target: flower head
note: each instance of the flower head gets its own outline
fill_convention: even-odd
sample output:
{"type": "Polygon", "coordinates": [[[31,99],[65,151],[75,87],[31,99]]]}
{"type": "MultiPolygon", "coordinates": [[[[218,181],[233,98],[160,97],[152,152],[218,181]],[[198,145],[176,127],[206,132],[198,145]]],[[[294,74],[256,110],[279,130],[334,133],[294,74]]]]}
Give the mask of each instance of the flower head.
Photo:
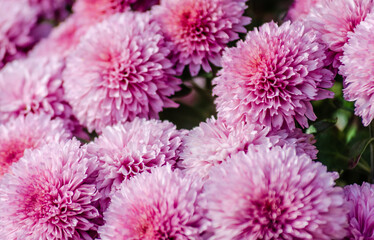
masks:
{"type": "Polygon", "coordinates": [[[35,39],[31,36],[31,32],[36,23],[37,19],[37,12],[34,8],[30,7],[26,2],[24,5],[22,1],[18,2],[10,0],[1,0],[0,15],[0,69],[7,63],[24,55],[25,52],[31,48],[35,41],[35,39]]]}
{"type": "Polygon", "coordinates": [[[6,173],[11,165],[19,160],[23,156],[26,149],[33,149],[38,148],[49,142],[60,142],[66,141],[71,137],[71,133],[65,128],[62,121],[57,119],[52,121],[49,116],[43,114],[39,115],[30,114],[26,116],[20,116],[14,120],[2,125],[0,123],[0,178],[6,173]]]}
{"type": "Polygon", "coordinates": [[[246,40],[238,42],[237,47],[227,49],[222,57],[223,68],[214,81],[215,87],[212,92],[219,97],[216,100],[218,116],[231,124],[236,124],[241,121],[269,126],[274,129],[287,128],[291,130],[295,128],[295,120],[303,127],[308,127],[308,119],[315,120],[316,118],[310,101],[331,98],[333,93],[325,89],[333,86],[334,73],[325,68],[326,48],[316,41],[315,32],[306,30],[300,22],[291,23],[287,22],[280,26],[272,22],[265,24],[260,28],[248,33],[246,40]]]}
{"type": "Polygon", "coordinates": [[[374,51],[374,13],[368,15],[366,19],[357,26],[354,33],[349,33],[349,42],[343,47],[344,54],[341,60],[343,64],[340,68],[340,73],[345,77],[344,81],[345,85],[344,90],[344,96],[347,101],[355,101],[355,111],[356,115],[361,116],[363,120],[363,125],[368,126],[374,117],[374,105],[372,104],[374,100],[374,59],[373,55],[374,51]]]}
{"type": "Polygon", "coordinates": [[[374,202],[374,186],[368,183],[364,183],[360,186],[356,184],[347,186],[344,189],[346,199],[349,204],[350,211],[348,215],[350,238],[351,240],[368,239],[372,239],[374,236],[374,222],[373,218],[374,202]]]}
{"type": "Polygon", "coordinates": [[[239,38],[238,33],[246,33],[244,26],[250,23],[250,18],[242,16],[247,6],[243,0],[236,0],[232,1],[226,0],[162,0],[159,6],[155,6],[152,10],[154,17],[161,25],[167,40],[173,43],[173,49],[171,55],[172,61],[176,64],[177,72],[180,75],[187,64],[192,75],[198,75],[201,65],[206,72],[211,70],[209,62],[220,67],[220,60],[223,50],[229,42],[239,38]]]}
{"type": "Polygon", "coordinates": [[[26,151],[24,156],[17,163],[13,164],[9,173],[4,175],[0,182],[0,227],[0,239],[23,239],[27,240],[44,239],[69,239],[76,240],[85,239],[89,240],[94,239],[94,235],[89,235],[97,230],[97,226],[95,222],[99,216],[98,210],[93,206],[98,197],[95,185],[95,172],[97,167],[96,158],[87,158],[85,148],[80,148],[80,141],[72,140],[65,143],[51,143],[33,151],[26,151]]]}
{"type": "Polygon", "coordinates": [[[88,150],[91,155],[97,156],[101,167],[97,181],[98,187],[103,196],[102,205],[105,210],[112,194],[118,190],[122,182],[129,179],[138,174],[166,164],[174,165],[179,157],[179,148],[182,144],[181,133],[172,123],[166,121],[154,120],[148,120],[137,118],[132,121],[104,128],[102,134],[92,143],[88,144],[88,150]]]}
{"type": "Polygon", "coordinates": [[[21,115],[25,115],[29,113],[45,113],[55,117],[59,117],[67,119],[71,116],[71,108],[64,99],[64,91],[62,87],[62,81],[61,74],[65,64],[58,58],[49,58],[45,57],[39,58],[35,57],[15,61],[7,65],[0,73],[0,122],[6,122],[21,115]]]}
{"type": "Polygon", "coordinates": [[[263,239],[267,240],[274,239],[341,239],[346,236],[347,214],[344,198],[343,189],[339,187],[334,187],[338,174],[327,172],[325,167],[321,163],[312,161],[306,154],[297,155],[295,149],[288,146],[271,148],[261,147],[256,151],[240,152],[221,165],[212,169],[210,179],[205,185],[203,206],[208,210],[207,216],[212,220],[212,228],[215,235],[210,239],[263,239]]]}
{"type": "Polygon", "coordinates": [[[364,20],[367,14],[373,11],[374,5],[374,0],[346,0],[342,1],[328,0],[320,0],[318,4],[312,9],[305,22],[307,26],[315,30],[319,33],[323,43],[328,46],[329,50],[335,54],[335,58],[333,66],[337,69],[340,65],[340,59],[343,52],[343,46],[348,42],[348,33],[353,32],[356,26],[363,20],[364,20]]]}
{"type": "Polygon", "coordinates": [[[64,85],[66,92],[66,96],[73,108],[75,114],[80,122],[87,127],[89,131],[95,130],[99,132],[106,126],[122,121],[132,120],[136,117],[151,118],[158,118],[158,113],[165,107],[174,107],[178,105],[167,98],[179,89],[180,80],[172,76],[173,72],[171,63],[166,57],[170,52],[161,34],[159,25],[150,19],[149,14],[126,12],[128,13],[115,15],[89,29],[75,50],[67,59],[67,66],[64,72],[64,85]]]}
{"type": "Polygon", "coordinates": [[[201,239],[200,234],[206,225],[206,221],[202,210],[198,204],[200,199],[199,195],[202,191],[202,183],[189,177],[183,177],[180,171],[172,172],[170,165],[155,169],[150,173],[141,174],[135,177],[130,181],[122,184],[121,188],[114,196],[111,204],[108,210],[104,215],[105,225],[99,229],[101,239],[106,240],[124,239],[143,240],[166,239],[179,239],[183,240],[192,239],[201,239]]]}

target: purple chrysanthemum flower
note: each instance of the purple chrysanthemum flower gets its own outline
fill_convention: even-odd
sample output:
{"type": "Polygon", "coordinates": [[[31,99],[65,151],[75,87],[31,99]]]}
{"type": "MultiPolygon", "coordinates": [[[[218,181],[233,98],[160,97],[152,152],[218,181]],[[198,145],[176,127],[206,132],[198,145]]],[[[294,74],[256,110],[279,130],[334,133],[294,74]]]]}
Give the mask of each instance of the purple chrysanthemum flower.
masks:
{"type": "Polygon", "coordinates": [[[374,185],[367,183],[363,183],[362,186],[357,185],[357,184],[346,186],[344,190],[346,199],[350,207],[350,211],[348,215],[349,227],[350,234],[349,239],[354,240],[370,239],[374,239],[374,221],[373,217],[374,203],[374,185]]]}
{"type": "Polygon", "coordinates": [[[173,43],[173,49],[171,55],[172,62],[176,64],[177,74],[181,74],[185,66],[189,65],[189,70],[192,75],[197,75],[201,67],[207,72],[211,71],[210,62],[217,66],[220,66],[220,60],[223,50],[227,45],[231,41],[239,39],[238,33],[246,33],[244,26],[250,23],[250,18],[242,16],[247,7],[244,0],[236,0],[232,1],[226,0],[162,0],[159,6],[155,6],[152,10],[154,17],[161,25],[167,40],[173,43]]]}
{"type": "Polygon", "coordinates": [[[106,126],[122,121],[132,120],[136,117],[151,118],[158,118],[158,113],[165,107],[177,107],[176,103],[167,98],[179,89],[180,80],[172,76],[174,73],[171,62],[166,58],[170,51],[163,38],[159,25],[150,19],[149,14],[127,12],[127,13],[115,15],[89,29],[75,50],[67,59],[67,67],[64,73],[64,86],[66,90],[66,95],[79,121],[87,127],[89,131],[95,130],[99,132],[106,126]]]}
{"type": "Polygon", "coordinates": [[[287,14],[287,18],[293,21],[297,20],[301,20],[305,18],[309,13],[312,8],[319,2],[322,0],[294,0],[294,1],[289,10],[287,14]]]}
{"type": "Polygon", "coordinates": [[[200,200],[199,196],[202,191],[202,183],[189,177],[183,177],[180,171],[172,171],[170,165],[155,169],[150,173],[142,174],[123,184],[121,188],[114,196],[111,204],[108,210],[104,215],[105,225],[99,229],[101,239],[106,240],[126,239],[141,240],[170,239],[178,239],[182,240],[195,239],[195,240],[202,239],[200,235],[204,229],[207,221],[204,217],[204,213],[198,204],[200,200]]]}
{"type": "Polygon", "coordinates": [[[51,143],[33,151],[26,151],[24,157],[12,165],[10,170],[0,181],[0,234],[0,238],[13,240],[20,239],[28,240],[43,239],[55,240],[62,239],[79,240],[83,239],[90,240],[95,238],[89,235],[97,230],[96,220],[99,216],[98,210],[93,206],[98,197],[95,181],[95,177],[97,166],[96,158],[88,158],[84,147],[80,148],[80,141],[72,140],[65,143],[51,143]]]}
{"type": "Polygon", "coordinates": [[[246,152],[255,146],[261,145],[265,147],[282,146],[289,144],[296,147],[297,154],[307,153],[311,158],[315,159],[318,151],[314,145],[315,141],[312,135],[303,133],[299,128],[291,132],[284,130],[269,132],[269,128],[253,124],[249,124],[245,125],[241,123],[235,126],[227,125],[222,121],[211,118],[192,130],[184,137],[180,155],[181,161],[177,164],[180,168],[184,169],[186,173],[193,175],[197,175],[207,180],[211,168],[224,162],[230,157],[241,151],[246,152]]]}
{"type": "Polygon", "coordinates": [[[2,0],[0,10],[0,69],[7,63],[24,55],[24,53],[30,49],[36,40],[31,36],[32,29],[35,27],[37,19],[37,11],[33,8],[21,2],[17,2],[12,0],[2,0]]]}
{"type": "Polygon", "coordinates": [[[343,46],[348,42],[348,33],[353,32],[356,26],[363,20],[364,20],[367,14],[373,11],[374,7],[374,0],[342,0],[338,1],[334,0],[320,0],[320,2],[312,9],[305,22],[309,27],[319,32],[322,41],[335,55],[333,67],[338,68],[340,65],[340,59],[343,53],[343,46]]]}
{"type": "Polygon", "coordinates": [[[272,22],[265,24],[260,28],[248,33],[246,40],[238,42],[237,47],[226,49],[222,58],[223,68],[214,81],[215,87],[212,92],[219,97],[216,100],[219,117],[232,124],[236,124],[241,121],[269,126],[273,129],[287,128],[291,130],[295,128],[295,119],[303,128],[308,126],[308,119],[315,120],[316,118],[310,101],[331,98],[333,93],[325,89],[333,86],[334,73],[325,68],[326,48],[316,41],[316,33],[306,30],[300,22],[291,23],[287,22],[280,26],[272,22]]]}
{"type": "Polygon", "coordinates": [[[174,165],[179,157],[179,149],[182,143],[182,134],[171,122],[156,120],[148,120],[136,118],[131,122],[127,122],[123,124],[118,124],[114,126],[109,126],[103,129],[102,135],[97,138],[94,142],[88,145],[88,150],[91,155],[97,156],[101,167],[97,181],[99,191],[103,194],[101,204],[103,209],[107,208],[112,193],[119,189],[121,183],[142,172],[149,171],[153,168],[168,164],[174,165]]]}
{"type": "Polygon", "coordinates": [[[64,127],[63,122],[57,119],[52,121],[48,115],[38,115],[30,114],[25,117],[21,116],[3,125],[0,124],[0,177],[8,171],[8,169],[13,163],[18,161],[23,155],[25,150],[38,148],[47,143],[57,141],[55,142],[66,141],[71,137],[71,133],[64,127]]]}
{"type": "Polygon", "coordinates": [[[368,15],[366,19],[357,26],[354,33],[348,33],[349,41],[343,48],[344,54],[341,60],[343,64],[340,68],[340,73],[345,77],[344,82],[345,83],[344,94],[345,99],[349,101],[355,101],[355,114],[362,117],[364,126],[368,126],[374,117],[374,76],[374,59],[373,55],[374,51],[374,13],[368,15]]]}
{"type": "Polygon", "coordinates": [[[329,172],[321,163],[312,161],[306,154],[297,155],[294,148],[287,146],[283,147],[275,147],[270,150],[262,146],[256,151],[240,152],[225,163],[213,169],[210,175],[210,179],[205,185],[203,196],[204,207],[208,210],[207,217],[211,218],[214,235],[211,239],[262,239],[266,240],[275,239],[318,239],[322,240],[341,239],[346,236],[347,218],[347,212],[342,188],[334,187],[338,174],[329,172]]]}
{"type": "Polygon", "coordinates": [[[0,73],[0,122],[6,122],[21,115],[25,115],[29,113],[45,113],[57,117],[68,119],[71,115],[71,108],[64,99],[64,91],[62,87],[62,72],[64,65],[62,61],[58,58],[39,58],[35,57],[15,61],[7,65],[0,73]]]}

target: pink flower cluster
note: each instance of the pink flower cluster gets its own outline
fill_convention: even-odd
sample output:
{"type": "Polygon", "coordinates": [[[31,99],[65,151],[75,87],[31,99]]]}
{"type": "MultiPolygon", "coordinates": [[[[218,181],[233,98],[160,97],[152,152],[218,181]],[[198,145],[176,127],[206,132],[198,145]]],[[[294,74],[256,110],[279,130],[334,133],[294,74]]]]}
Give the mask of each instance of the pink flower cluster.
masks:
{"type": "Polygon", "coordinates": [[[339,174],[328,170],[318,159],[314,136],[301,130],[317,119],[311,101],[333,98],[332,88],[337,70],[344,78],[344,96],[355,103],[357,115],[362,116],[364,125],[368,125],[374,117],[374,39],[374,2],[370,0],[346,0],[294,1],[284,24],[269,22],[247,33],[246,27],[251,21],[246,12],[248,5],[245,0],[129,0],[93,1],[3,0],[0,12],[0,239],[18,240],[57,239],[75,240],[144,239],[213,239],[373,239],[374,187],[367,183],[342,187],[336,185],[339,174]],[[195,84],[189,77],[197,75],[201,78],[212,75],[217,117],[211,117],[191,130],[181,129],[158,114],[166,108],[179,107],[174,96],[182,87],[195,84]],[[40,23],[46,20],[59,23],[56,27],[44,31],[40,23]],[[217,74],[212,70],[221,67],[217,74]]]}

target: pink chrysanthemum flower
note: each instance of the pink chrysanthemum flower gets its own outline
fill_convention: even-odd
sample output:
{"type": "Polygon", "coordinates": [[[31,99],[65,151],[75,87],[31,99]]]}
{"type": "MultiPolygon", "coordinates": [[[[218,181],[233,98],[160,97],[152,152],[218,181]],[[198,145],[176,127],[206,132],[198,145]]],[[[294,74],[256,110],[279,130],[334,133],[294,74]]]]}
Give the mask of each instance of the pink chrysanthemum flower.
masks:
{"type": "Polygon", "coordinates": [[[335,55],[333,67],[338,68],[340,65],[340,59],[343,53],[343,46],[348,42],[348,33],[353,32],[356,26],[363,20],[364,20],[367,14],[373,11],[374,5],[374,0],[339,0],[341,1],[333,0],[320,0],[320,2],[312,9],[305,22],[310,27],[318,32],[322,40],[335,55]]]}
{"type": "Polygon", "coordinates": [[[11,165],[22,157],[26,149],[34,149],[40,147],[46,143],[53,142],[67,141],[71,137],[71,133],[64,127],[63,122],[57,119],[52,121],[48,115],[38,115],[30,114],[25,117],[21,116],[14,120],[6,124],[2,125],[0,123],[0,177],[6,173],[11,165]]]}
{"type": "Polygon", "coordinates": [[[348,215],[349,227],[350,234],[349,239],[354,240],[370,239],[374,239],[374,222],[373,218],[374,202],[374,185],[367,183],[363,183],[362,186],[356,184],[348,186],[346,186],[344,190],[346,199],[348,202],[350,207],[350,211],[348,215]]]}
{"type": "Polygon", "coordinates": [[[0,73],[0,122],[6,122],[21,115],[25,115],[29,113],[46,113],[51,115],[65,118],[64,115],[70,115],[71,110],[66,101],[63,100],[64,91],[62,87],[62,80],[61,76],[64,65],[58,58],[29,58],[27,59],[18,60],[8,64],[0,73]]]}
{"type": "Polygon", "coordinates": [[[176,103],[167,98],[179,89],[180,79],[173,77],[172,64],[166,57],[170,52],[164,41],[159,25],[150,19],[149,14],[127,12],[113,16],[90,29],[72,54],[67,58],[67,67],[64,73],[66,95],[79,121],[87,127],[89,131],[95,130],[99,132],[106,126],[122,121],[132,120],[136,117],[151,118],[158,118],[158,113],[165,107],[177,107],[176,103]]]}
{"type": "Polygon", "coordinates": [[[4,175],[0,182],[0,235],[0,239],[22,239],[26,240],[45,239],[55,240],[62,239],[80,240],[85,239],[89,240],[94,239],[93,235],[97,228],[96,220],[99,216],[98,210],[93,206],[98,197],[95,181],[95,177],[97,166],[96,158],[88,158],[84,147],[80,149],[80,141],[74,140],[64,143],[51,143],[33,151],[26,151],[24,157],[12,166],[9,173],[4,175]]]}
{"type": "Polygon", "coordinates": [[[287,14],[287,18],[293,21],[301,19],[301,20],[305,18],[310,12],[310,11],[317,3],[321,1],[322,0],[294,0],[294,1],[289,10],[287,14]]]}
{"type": "Polygon", "coordinates": [[[241,151],[246,152],[255,146],[261,145],[269,148],[275,146],[283,146],[287,144],[295,146],[298,154],[306,153],[315,160],[318,151],[314,145],[315,141],[312,135],[303,133],[299,128],[291,132],[283,130],[273,132],[269,132],[269,128],[263,127],[253,124],[239,124],[236,126],[231,126],[226,124],[220,120],[216,120],[212,117],[189,132],[183,139],[183,144],[181,149],[180,158],[183,160],[178,163],[179,168],[184,169],[186,173],[193,175],[197,175],[207,180],[211,168],[224,162],[230,157],[241,151]]]}
{"type": "Polygon", "coordinates": [[[260,28],[248,33],[246,40],[238,42],[237,47],[227,49],[222,57],[223,67],[214,81],[215,87],[212,92],[219,97],[216,100],[218,116],[229,123],[236,124],[241,121],[256,123],[272,127],[274,129],[287,128],[291,130],[295,128],[295,119],[303,128],[308,126],[308,119],[315,120],[316,118],[310,101],[334,97],[333,93],[325,89],[333,86],[334,74],[325,68],[326,48],[317,42],[315,33],[304,29],[303,25],[298,22],[293,23],[287,22],[280,26],[273,22],[265,24],[260,28]]]}
{"type": "Polygon", "coordinates": [[[172,171],[170,165],[155,169],[152,173],[146,173],[135,177],[129,182],[123,184],[121,188],[114,196],[111,204],[108,210],[104,215],[105,225],[98,230],[102,240],[132,239],[137,240],[174,239],[186,240],[189,239],[203,239],[199,236],[206,226],[206,220],[203,212],[198,203],[200,200],[199,196],[202,191],[202,186],[201,182],[188,177],[183,177],[180,171],[172,171]]]}
{"type": "Polygon", "coordinates": [[[212,229],[215,235],[210,239],[262,239],[266,240],[275,239],[318,239],[322,240],[341,239],[346,236],[347,218],[347,212],[342,188],[334,186],[339,174],[327,172],[325,167],[321,163],[312,161],[306,154],[298,155],[293,147],[275,147],[270,150],[263,147],[256,151],[240,152],[225,163],[211,170],[210,180],[205,184],[205,191],[202,196],[205,200],[203,205],[208,211],[207,215],[212,221],[212,229]]]}
{"type": "Polygon", "coordinates": [[[104,128],[101,136],[97,138],[94,142],[88,145],[88,150],[91,155],[97,156],[101,167],[97,181],[98,187],[103,196],[102,203],[103,209],[107,209],[111,194],[118,190],[122,182],[132,177],[145,171],[149,171],[153,168],[168,164],[174,165],[179,157],[179,149],[182,143],[182,134],[171,122],[156,120],[148,120],[137,118],[132,121],[104,128]]]}
{"type": "Polygon", "coordinates": [[[343,49],[344,53],[342,60],[343,65],[340,68],[340,73],[345,77],[344,84],[345,82],[344,96],[347,101],[355,101],[355,114],[362,117],[364,126],[368,126],[374,117],[374,104],[373,106],[374,98],[374,59],[373,55],[374,51],[374,13],[372,13],[363,21],[357,26],[354,33],[349,33],[349,40],[343,49]]]}
{"type": "Polygon", "coordinates": [[[8,62],[23,56],[25,52],[31,48],[35,41],[35,39],[31,36],[31,32],[36,23],[37,19],[37,11],[26,4],[24,4],[21,2],[17,2],[10,0],[2,0],[0,10],[0,69],[8,62]]]}
{"type": "Polygon", "coordinates": [[[250,23],[250,18],[242,16],[247,7],[244,0],[237,0],[233,1],[225,0],[162,0],[159,6],[155,6],[152,10],[154,17],[161,25],[167,40],[173,43],[173,50],[171,54],[172,61],[176,64],[177,73],[181,74],[185,66],[189,65],[189,70],[192,75],[197,75],[201,67],[207,72],[212,71],[209,62],[220,67],[220,60],[222,52],[229,42],[239,38],[238,33],[246,33],[244,26],[250,23]]]}

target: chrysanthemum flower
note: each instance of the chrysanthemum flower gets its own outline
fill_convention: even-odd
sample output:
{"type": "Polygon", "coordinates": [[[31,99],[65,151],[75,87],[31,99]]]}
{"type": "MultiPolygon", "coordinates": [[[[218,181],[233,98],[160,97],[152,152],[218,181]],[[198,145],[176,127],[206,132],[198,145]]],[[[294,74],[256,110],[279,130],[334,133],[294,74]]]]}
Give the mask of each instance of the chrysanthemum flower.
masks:
{"type": "Polygon", "coordinates": [[[298,155],[293,147],[275,147],[270,150],[266,148],[261,148],[257,151],[241,152],[234,156],[228,161],[212,170],[209,181],[205,184],[203,196],[205,200],[203,204],[208,211],[207,215],[212,221],[212,228],[215,235],[210,239],[231,239],[235,240],[244,239],[318,239],[322,240],[341,239],[346,236],[347,218],[347,212],[342,188],[334,186],[339,174],[327,172],[325,167],[321,163],[312,161],[306,154],[298,155]]]}
{"type": "Polygon", "coordinates": [[[305,18],[309,13],[312,8],[319,2],[322,0],[295,0],[291,6],[287,14],[287,18],[293,21],[301,19],[301,20],[305,18]]]}
{"type": "Polygon", "coordinates": [[[45,144],[53,141],[60,142],[66,141],[71,137],[71,133],[64,127],[63,122],[57,119],[52,121],[49,116],[43,114],[39,115],[30,114],[25,117],[21,116],[14,120],[2,125],[0,123],[0,177],[8,171],[8,169],[13,163],[18,161],[23,155],[26,149],[34,149],[40,147],[45,144]]]}
{"type": "Polygon", "coordinates": [[[64,93],[61,76],[64,65],[59,58],[30,58],[26,59],[18,60],[8,64],[0,73],[0,122],[6,122],[21,115],[25,115],[29,113],[46,113],[55,116],[60,116],[64,118],[64,115],[68,115],[71,110],[67,103],[63,98],[64,93]]]}
{"type": "Polygon", "coordinates": [[[165,57],[170,53],[161,34],[159,25],[150,19],[149,14],[127,12],[113,16],[90,29],[72,54],[67,58],[67,67],[64,73],[66,96],[73,108],[75,114],[80,122],[87,127],[89,131],[95,130],[99,132],[107,125],[112,125],[120,121],[132,120],[136,117],[151,118],[158,118],[158,113],[165,107],[177,107],[176,103],[167,98],[179,89],[180,79],[173,77],[172,63],[165,57]]]}
{"type": "Polygon", "coordinates": [[[37,11],[33,8],[21,2],[17,2],[10,0],[1,0],[0,15],[0,69],[8,62],[18,58],[22,56],[25,52],[31,48],[35,41],[35,39],[31,36],[31,32],[36,23],[37,19],[37,11]]]}
{"type": "Polygon", "coordinates": [[[198,204],[200,199],[199,196],[202,190],[202,185],[200,181],[194,180],[188,177],[183,177],[180,171],[172,172],[170,165],[159,168],[157,168],[151,173],[146,173],[135,177],[128,182],[123,184],[121,188],[114,196],[111,204],[108,210],[104,215],[105,225],[99,229],[101,239],[106,240],[126,239],[141,240],[168,239],[202,239],[200,235],[206,224],[203,211],[198,204]]]}
{"type": "Polygon", "coordinates": [[[331,98],[333,93],[325,89],[333,86],[334,73],[325,68],[326,48],[317,42],[315,33],[304,29],[303,25],[298,22],[293,23],[287,22],[280,26],[272,22],[265,24],[260,28],[248,33],[246,40],[238,42],[237,47],[227,49],[223,55],[223,69],[218,73],[218,77],[214,81],[215,87],[212,92],[219,97],[216,100],[218,116],[229,123],[236,124],[241,121],[269,126],[274,129],[287,128],[291,130],[295,128],[295,119],[303,128],[308,126],[308,119],[315,120],[316,118],[310,101],[331,98]]]}
{"type": "Polygon", "coordinates": [[[343,46],[348,42],[348,33],[353,32],[356,26],[363,20],[364,20],[367,14],[373,11],[374,7],[374,0],[343,0],[339,1],[325,0],[320,0],[318,4],[312,9],[305,22],[310,27],[318,32],[322,40],[335,55],[335,58],[333,66],[337,69],[340,65],[340,59],[343,53],[343,46]]]}
{"type": "Polygon", "coordinates": [[[98,187],[103,196],[102,203],[104,210],[107,207],[111,194],[118,190],[121,183],[142,172],[149,171],[153,168],[168,164],[174,165],[179,157],[179,149],[182,143],[182,134],[171,122],[156,120],[148,120],[137,118],[132,121],[104,128],[102,134],[92,143],[88,145],[88,150],[91,155],[97,156],[101,167],[97,181],[98,187]]]}
{"type": "Polygon", "coordinates": [[[350,236],[349,236],[351,240],[372,239],[374,238],[374,221],[373,217],[374,203],[374,186],[368,183],[363,183],[362,186],[357,185],[357,184],[346,186],[344,190],[346,199],[348,202],[350,207],[350,211],[348,215],[349,226],[350,236]]]}
{"type": "Polygon", "coordinates": [[[232,1],[224,0],[163,0],[159,6],[155,6],[152,10],[154,17],[161,25],[167,40],[173,43],[173,50],[171,54],[172,61],[176,64],[177,73],[181,74],[185,66],[189,65],[189,69],[192,75],[197,75],[202,65],[204,71],[210,72],[211,68],[209,62],[220,67],[220,60],[222,52],[229,42],[239,38],[238,33],[246,33],[244,26],[250,23],[250,18],[242,16],[247,7],[244,0],[239,0],[232,1]]]}
{"type": "Polygon", "coordinates": [[[93,206],[98,196],[95,184],[95,177],[97,166],[96,158],[88,158],[84,147],[80,148],[80,141],[72,140],[65,143],[51,143],[33,151],[26,151],[24,157],[12,165],[9,173],[4,175],[0,182],[0,235],[0,239],[22,239],[26,240],[45,239],[55,240],[62,239],[80,240],[85,239],[90,240],[95,238],[89,234],[98,230],[95,222],[99,216],[98,210],[93,206]]]}
{"type": "Polygon", "coordinates": [[[357,26],[354,33],[348,33],[349,40],[343,49],[344,53],[342,60],[343,65],[340,68],[340,73],[345,77],[344,84],[345,82],[344,95],[345,99],[349,101],[355,101],[355,114],[362,117],[364,126],[368,126],[374,117],[374,56],[373,58],[374,50],[374,13],[368,15],[366,19],[357,26]]]}
{"type": "Polygon", "coordinates": [[[236,126],[227,125],[222,121],[211,118],[189,132],[183,139],[183,144],[181,149],[180,157],[182,161],[178,162],[178,166],[183,169],[187,173],[193,175],[197,175],[205,179],[207,179],[211,168],[224,162],[230,157],[241,151],[247,152],[250,149],[260,145],[265,147],[282,146],[289,144],[295,146],[298,154],[307,153],[311,158],[316,159],[317,151],[316,147],[313,145],[315,141],[312,135],[303,133],[299,128],[291,132],[284,130],[269,132],[269,128],[253,124],[249,124],[245,125],[241,123],[236,126]]]}

